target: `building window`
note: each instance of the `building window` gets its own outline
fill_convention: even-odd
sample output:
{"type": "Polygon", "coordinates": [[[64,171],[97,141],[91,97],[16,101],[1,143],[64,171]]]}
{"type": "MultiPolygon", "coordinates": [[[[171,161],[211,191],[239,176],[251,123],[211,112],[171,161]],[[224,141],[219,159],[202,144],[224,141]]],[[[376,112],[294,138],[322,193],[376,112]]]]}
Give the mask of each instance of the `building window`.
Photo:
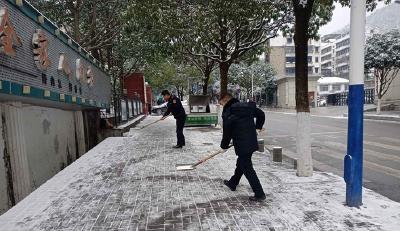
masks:
{"type": "Polygon", "coordinates": [[[345,55],[345,54],[349,53],[349,48],[344,48],[346,49],[341,50],[336,53],[337,56],[345,55]]]}
{"type": "Polygon", "coordinates": [[[325,76],[332,76],[332,70],[330,69],[321,69],[322,75],[325,76]]]}
{"type": "Polygon", "coordinates": [[[350,44],[350,39],[348,38],[342,41],[337,43],[336,46],[338,48],[345,46],[350,44]]]}
{"type": "Polygon", "coordinates": [[[315,73],[319,73],[319,68],[315,68],[315,73]]]}
{"type": "Polygon", "coordinates": [[[295,63],[295,57],[286,57],[286,63],[295,63]]]}
{"type": "Polygon", "coordinates": [[[62,84],[60,79],[58,79],[58,88],[62,89],[60,88],[62,88],[62,84]]]}
{"type": "Polygon", "coordinates": [[[319,47],[315,47],[315,53],[318,53],[319,51],[319,47]]]}
{"type": "Polygon", "coordinates": [[[327,62],[327,63],[322,64],[322,68],[326,68],[331,67],[331,62],[327,62]]]}
{"type": "Polygon", "coordinates": [[[54,77],[51,77],[50,80],[50,85],[53,87],[55,87],[55,81],[54,77]]]}
{"type": "Polygon", "coordinates": [[[318,63],[319,61],[319,57],[315,57],[315,62],[318,63]]]}
{"type": "Polygon", "coordinates": [[[292,38],[287,38],[287,43],[290,44],[293,42],[292,38]]]}
{"type": "Polygon", "coordinates": [[[293,67],[290,67],[286,68],[286,74],[289,75],[294,75],[295,73],[295,68],[293,67]]]}
{"type": "Polygon", "coordinates": [[[75,95],[78,91],[77,86],[75,84],[74,89],[75,95]]]}
{"type": "Polygon", "coordinates": [[[321,59],[322,63],[323,62],[327,60],[331,60],[332,59],[332,55],[330,53],[329,55],[323,56],[321,59]]]}
{"type": "Polygon", "coordinates": [[[332,49],[332,47],[329,47],[322,49],[321,53],[324,54],[325,54],[331,51],[332,49]]]}
{"type": "Polygon", "coordinates": [[[285,47],[285,53],[288,54],[294,54],[295,52],[295,47],[291,46],[287,47],[285,47]]]}
{"type": "Polygon", "coordinates": [[[344,65],[346,66],[342,66],[337,68],[337,72],[342,73],[340,72],[348,71],[348,65],[344,65]]]}
{"type": "Polygon", "coordinates": [[[68,86],[69,92],[72,92],[73,88],[73,86],[70,82],[68,86]]]}
{"type": "Polygon", "coordinates": [[[83,88],[79,87],[79,94],[82,95],[82,89],[83,88]]]}
{"type": "Polygon", "coordinates": [[[329,91],[329,86],[327,85],[320,85],[320,91],[323,92],[329,91]]]}
{"type": "Polygon", "coordinates": [[[46,74],[42,73],[42,83],[43,85],[47,85],[47,78],[46,74]]]}
{"type": "Polygon", "coordinates": [[[341,90],[341,86],[336,84],[337,85],[332,85],[332,90],[335,91],[340,91],[341,90]]]}
{"type": "Polygon", "coordinates": [[[313,74],[313,67],[308,67],[308,72],[309,74],[313,74]]]}
{"type": "Polygon", "coordinates": [[[312,63],[312,56],[308,56],[308,63],[312,63]]]}
{"type": "Polygon", "coordinates": [[[348,63],[349,61],[349,56],[345,56],[343,57],[336,60],[338,61],[335,61],[339,64],[340,63],[348,63]]]}

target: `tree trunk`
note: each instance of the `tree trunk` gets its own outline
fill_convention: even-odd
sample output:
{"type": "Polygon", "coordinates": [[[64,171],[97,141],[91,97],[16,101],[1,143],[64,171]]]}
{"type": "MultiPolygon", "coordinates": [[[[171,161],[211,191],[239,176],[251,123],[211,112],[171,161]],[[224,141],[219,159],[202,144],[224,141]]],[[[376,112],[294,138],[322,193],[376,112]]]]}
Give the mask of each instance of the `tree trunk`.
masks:
{"type": "Polygon", "coordinates": [[[308,27],[303,20],[298,20],[296,16],[295,35],[295,72],[296,108],[296,112],[305,112],[309,113],[310,112],[308,96],[308,59],[307,61],[308,55],[308,41],[309,39],[306,31],[308,27]]]}
{"type": "Polygon", "coordinates": [[[296,144],[296,148],[297,154],[300,158],[298,163],[297,174],[299,176],[305,177],[312,176],[313,172],[311,149],[310,126],[310,114],[308,94],[308,58],[309,24],[313,4],[313,0],[306,1],[306,6],[300,5],[297,0],[293,0],[295,16],[295,33],[294,37],[296,58],[295,56],[296,65],[295,68],[296,101],[297,121],[296,144]]]}
{"type": "Polygon", "coordinates": [[[376,113],[378,116],[381,112],[381,104],[382,100],[381,97],[378,96],[377,104],[377,108],[376,113]]]}
{"type": "Polygon", "coordinates": [[[82,0],[77,0],[76,5],[73,9],[74,18],[73,27],[73,32],[74,40],[79,43],[80,43],[80,27],[79,29],[80,23],[80,15],[82,0]]]}
{"type": "Polygon", "coordinates": [[[206,72],[205,74],[204,72],[203,84],[203,88],[202,93],[203,95],[207,95],[208,91],[208,87],[211,74],[211,72],[206,72]]]}
{"type": "Polygon", "coordinates": [[[177,92],[177,96],[181,101],[182,99],[182,94],[179,86],[174,87],[176,88],[177,92]]]}
{"type": "Polygon", "coordinates": [[[220,95],[226,94],[228,91],[228,74],[230,66],[230,64],[226,62],[223,62],[219,64],[220,72],[220,95]]]}
{"type": "MultiPolygon", "coordinates": [[[[96,31],[97,23],[97,1],[93,1],[92,5],[90,6],[92,7],[90,15],[90,21],[91,25],[90,34],[92,38],[96,37],[97,33],[96,31]]],[[[93,56],[95,59],[100,60],[100,56],[99,49],[94,49],[90,51],[93,56]]],[[[89,47],[94,47],[96,46],[96,42],[94,41],[93,40],[92,44],[88,44],[89,47]]]]}
{"type": "Polygon", "coordinates": [[[181,87],[180,92],[181,92],[181,96],[180,97],[181,101],[183,101],[184,93],[184,87],[181,87]]]}

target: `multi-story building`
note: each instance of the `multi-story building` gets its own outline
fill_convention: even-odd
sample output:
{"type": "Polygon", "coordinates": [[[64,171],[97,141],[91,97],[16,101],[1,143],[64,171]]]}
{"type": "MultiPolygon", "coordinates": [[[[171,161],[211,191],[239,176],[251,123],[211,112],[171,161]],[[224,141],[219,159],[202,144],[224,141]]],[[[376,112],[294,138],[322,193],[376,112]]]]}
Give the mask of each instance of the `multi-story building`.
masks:
{"type": "Polygon", "coordinates": [[[349,64],[350,44],[350,36],[349,34],[345,34],[338,37],[337,38],[335,42],[336,50],[336,72],[337,76],[347,79],[349,79],[349,64]]]}
{"type": "Polygon", "coordinates": [[[335,37],[339,35],[330,35],[322,38],[321,49],[321,74],[326,77],[335,76],[336,72],[336,48],[335,37]]]}
{"type": "MultiPolygon", "coordinates": [[[[270,40],[270,51],[267,58],[277,73],[277,107],[294,108],[295,106],[295,48],[293,38],[287,37],[280,37],[270,40]]],[[[308,51],[308,57],[309,87],[310,102],[313,100],[317,92],[317,81],[321,76],[321,62],[320,58],[321,46],[320,41],[313,40],[309,42],[308,51]]]]}

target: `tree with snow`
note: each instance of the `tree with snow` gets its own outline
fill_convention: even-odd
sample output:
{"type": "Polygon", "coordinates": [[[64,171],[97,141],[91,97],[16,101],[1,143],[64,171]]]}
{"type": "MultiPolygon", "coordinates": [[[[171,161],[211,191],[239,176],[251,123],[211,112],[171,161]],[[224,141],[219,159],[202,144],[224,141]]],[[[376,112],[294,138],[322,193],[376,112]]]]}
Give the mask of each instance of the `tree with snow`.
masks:
{"type": "Polygon", "coordinates": [[[152,86],[156,91],[160,91],[164,89],[172,89],[180,99],[183,99],[184,95],[190,93],[187,91],[188,83],[188,79],[190,78],[193,80],[200,80],[201,73],[194,67],[190,66],[189,67],[186,63],[182,63],[177,60],[163,58],[153,63],[146,69],[145,73],[146,79],[152,86]]]}
{"type": "MultiPolygon", "coordinates": [[[[297,121],[296,148],[299,157],[297,173],[298,176],[311,176],[313,171],[311,149],[310,124],[310,113],[308,95],[308,44],[309,40],[317,36],[319,27],[330,21],[334,7],[334,3],[337,2],[344,6],[350,6],[351,0],[291,0],[295,18],[295,22],[291,32],[294,33],[295,52],[296,56],[295,60],[296,64],[295,68],[296,100],[297,121]]],[[[368,10],[374,10],[378,2],[390,3],[390,0],[366,0],[368,10]]]]}
{"type": "Polygon", "coordinates": [[[374,34],[367,39],[365,58],[365,69],[367,73],[373,73],[375,80],[375,91],[377,99],[377,114],[380,114],[381,110],[381,106],[382,98],[387,92],[390,86],[393,81],[397,76],[400,70],[400,31],[394,30],[383,34],[374,34]]]}
{"type": "Polygon", "coordinates": [[[133,4],[131,13],[142,15],[143,24],[148,25],[152,33],[156,33],[156,37],[167,40],[171,46],[178,47],[172,51],[188,57],[190,61],[204,73],[204,80],[208,79],[206,75],[212,67],[205,71],[208,63],[214,64],[219,67],[221,93],[226,93],[230,82],[228,76],[230,66],[235,63],[248,53],[262,46],[269,39],[277,36],[280,30],[291,25],[293,20],[288,0],[232,0],[228,1],[224,0],[205,1],[201,0],[187,1],[163,0],[144,0],[137,4],[133,4]]]}
{"type": "Polygon", "coordinates": [[[242,64],[233,64],[230,69],[229,74],[232,80],[231,83],[240,87],[242,93],[244,93],[247,97],[251,99],[252,91],[258,88],[266,90],[270,86],[268,85],[274,84],[274,77],[276,73],[270,64],[262,62],[256,62],[250,65],[242,64]]]}

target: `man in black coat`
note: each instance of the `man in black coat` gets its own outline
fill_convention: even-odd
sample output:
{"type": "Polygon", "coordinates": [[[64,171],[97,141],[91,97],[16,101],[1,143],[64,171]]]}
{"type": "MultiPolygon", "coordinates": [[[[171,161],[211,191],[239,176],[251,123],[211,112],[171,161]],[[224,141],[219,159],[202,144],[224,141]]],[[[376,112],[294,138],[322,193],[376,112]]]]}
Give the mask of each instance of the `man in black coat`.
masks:
{"type": "Polygon", "coordinates": [[[168,90],[164,90],[163,92],[162,90],[162,95],[165,101],[167,101],[167,110],[164,114],[161,120],[164,120],[168,115],[172,113],[172,114],[176,120],[177,145],[172,148],[181,148],[186,145],[185,144],[185,138],[183,132],[184,126],[186,119],[187,116],[185,111],[179,98],[174,95],[171,96],[170,92],[168,90]]]}
{"type": "Polygon", "coordinates": [[[232,139],[236,154],[238,157],[236,167],[234,174],[229,181],[224,179],[224,184],[229,187],[234,192],[242,176],[245,175],[255,195],[249,199],[253,201],[261,201],[266,199],[265,194],[255,171],[251,160],[253,152],[258,150],[257,132],[256,129],[261,130],[265,121],[265,115],[263,111],[256,107],[255,102],[241,103],[229,94],[221,96],[220,103],[223,107],[223,111],[222,115],[223,121],[223,135],[221,143],[221,148],[227,150],[232,139]],[[256,122],[254,122],[254,118],[256,118],[256,122]]]}

